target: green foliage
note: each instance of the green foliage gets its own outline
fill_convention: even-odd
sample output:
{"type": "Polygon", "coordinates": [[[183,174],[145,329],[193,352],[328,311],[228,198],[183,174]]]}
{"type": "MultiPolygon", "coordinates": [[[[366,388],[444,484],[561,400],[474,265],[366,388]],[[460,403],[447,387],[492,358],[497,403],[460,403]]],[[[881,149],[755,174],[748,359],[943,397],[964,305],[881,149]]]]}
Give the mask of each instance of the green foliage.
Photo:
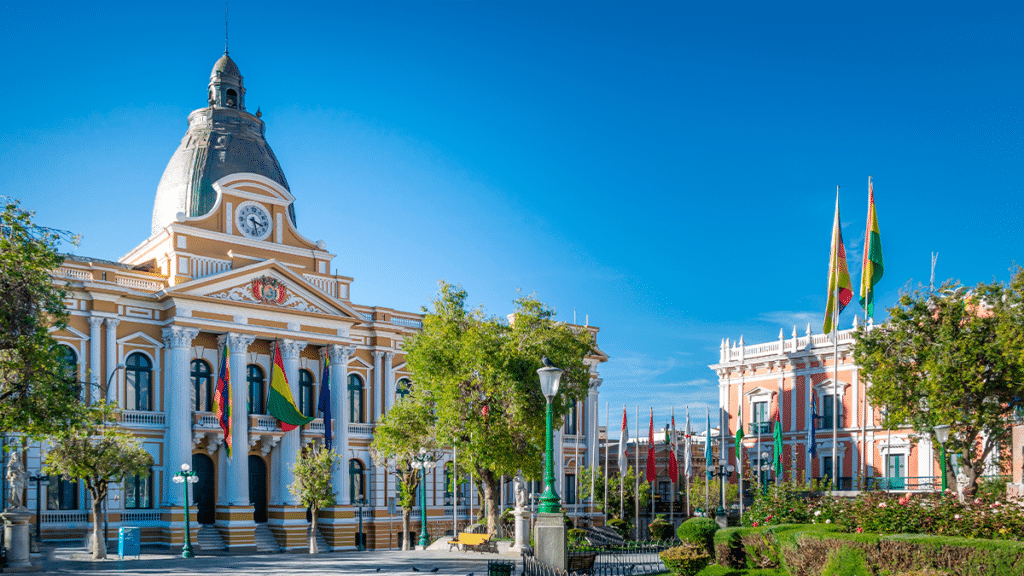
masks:
{"type": "Polygon", "coordinates": [[[521,469],[526,478],[540,478],[545,443],[545,417],[546,401],[540,390],[538,371],[543,355],[565,370],[557,396],[553,399],[554,426],[559,427],[573,400],[586,398],[590,387],[590,373],[583,360],[593,349],[594,340],[590,332],[555,321],[553,310],[532,296],[518,297],[511,320],[486,315],[481,308],[466,308],[467,293],[460,287],[442,282],[430,309],[425,309],[422,331],[410,337],[405,346],[407,362],[416,379],[411,395],[432,406],[436,414],[435,433],[440,446],[457,446],[460,464],[464,462],[474,471],[484,490],[488,503],[488,519],[492,532],[497,526],[501,476],[512,477],[521,469]]]}
{"type": "MultiPolygon", "coordinates": [[[[695,511],[698,507],[704,512],[709,513],[713,516],[720,503],[720,483],[716,477],[708,481],[704,475],[693,479],[690,490],[690,505],[695,511]]],[[[725,482],[726,496],[724,506],[727,510],[734,505],[738,505],[739,500],[738,483],[725,482]]]]}
{"type": "Polygon", "coordinates": [[[907,571],[905,572],[901,572],[895,576],[952,576],[951,573],[928,568],[924,569],[907,571]]]}
{"type": "Polygon", "coordinates": [[[0,339],[0,433],[15,432],[37,439],[72,428],[88,417],[81,404],[75,374],[68,374],[62,360],[64,352],[50,334],[51,327],[62,328],[66,327],[67,315],[63,300],[64,291],[56,287],[50,274],[64,261],[57,250],[62,242],[77,244],[78,239],[66,232],[37,226],[32,221],[33,213],[21,209],[18,201],[4,198],[4,209],[0,216],[0,339]]]}
{"type": "Polygon", "coordinates": [[[764,491],[758,491],[755,495],[753,504],[745,512],[742,519],[744,524],[755,527],[771,525],[797,523],[806,523],[810,521],[805,496],[807,488],[805,484],[794,481],[788,481],[771,485],[764,491]]]}
{"type": "Polygon", "coordinates": [[[658,554],[671,573],[677,576],[695,576],[709,564],[712,558],[706,548],[699,544],[684,542],[682,545],[662,551],[658,554]]]}
{"type": "Polygon", "coordinates": [[[672,524],[666,520],[664,514],[658,514],[652,522],[648,526],[650,535],[652,539],[660,541],[669,540],[673,538],[674,528],[672,524]]]}
{"type": "Polygon", "coordinates": [[[867,568],[865,556],[863,551],[859,549],[851,547],[840,547],[832,552],[829,556],[828,560],[821,573],[822,576],[871,576],[867,568]]]}
{"type": "MultiPolygon", "coordinates": [[[[620,502],[623,506],[623,514],[626,519],[636,518],[636,496],[639,492],[640,506],[643,510],[648,509],[650,501],[650,485],[645,481],[636,482],[635,470],[630,467],[624,480],[619,474],[613,474],[607,480],[602,469],[597,468],[594,483],[594,500],[599,508],[613,517],[618,517],[620,512],[620,502]],[[605,486],[606,480],[608,485],[608,507],[605,509],[605,486]],[[624,500],[619,498],[621,489],[624,500]]],[[[595,473],[593,467],[584,468],[580,472],[581,500],[591,497],[590,489],[591,475],[595,473]]]]}
{"type": "MultiPolygon", "coordinates": [[[[951,426],[947,450],[948,457],[959,454],[961,466],[969,481],[968,495],[982,472],[986,459],[1010,440],[1010,428],[1007,424],[1022,401],[1020,382],[1024,381],[1024,270],[1018,267],[1010,283],[982,283],[970,289],[948,281],[934,292],[919,289],[902,295],[897,305],[888,309],[890,321],[873,329],[863,328],[857,334],[854,356],[862,378],[872,383],[867,392],[872,404],[887,407],[883,423],[888,428],[910,427],[922,434],[931,436],[934,425],[946,424],[951,426]]],[[[951,461],[947,457],[946,471],[952,477],[951,461]]]]}
{"type": "Polygon", "coordinates": [[[288,486],[289,492],[301,502],[303,506],[312,509],[314,517],[320,509],[332,506],[336,503],[336,498],[331,481],[331,470],[335,468],[340,459],[336,452],[314,444],[304,452],[301,448],[298,453],[296,462],[292,467],[293,483],[288,486]]]}
{"type": "Polygon", "coordinates": [[[100,533],[101,506],[107,495],[109,484],[123,481],[127,475],[149,475],[153,460],[134,434],[119,427],[106,424],[112,417],[111,405],[101,403],[88,411],[88,420],[49,439],[51,446],[44,459],[43,473],[76,479],[84,483],[91,496],[94,519],[94,558],[104,558],[106,554],[105,542],[100,533]]]}
{"type": "Polygon", "coordinates": [[[610,526],[618,532],[624,539],[628,539],[631,527],[631,524],[625,520],[616,518],[609,521],[608,524],[610,526]]]}
{"type": "Polygon", "coordinates": [[[578,528],[571,528],[567,530],[567,534],[569,542],[569,544],[578,546],[584,543],[584,539],[586,534],[586,530],[578,528]]]}
{"type": "Polygon", "coordinates": [[[680,524],[676,531],[676,535],[681,542],[696,544],[703,546],[709,555],[714,555],[714,537],[719,528],[715,520],[708,518],[692,518],[680,524]]]}

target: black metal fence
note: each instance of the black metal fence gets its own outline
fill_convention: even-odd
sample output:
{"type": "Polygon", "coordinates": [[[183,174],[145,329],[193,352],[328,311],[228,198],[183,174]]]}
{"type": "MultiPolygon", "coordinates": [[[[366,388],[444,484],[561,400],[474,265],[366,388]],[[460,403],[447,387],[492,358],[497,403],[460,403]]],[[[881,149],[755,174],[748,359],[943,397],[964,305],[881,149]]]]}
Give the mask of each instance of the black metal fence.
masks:
{"type": "Polygon", "coordinates": [[[629,542],[622,546],[597,548],[593,547],[572,547],[569,551],[568,563],[571,570],[562,571],[554,569],[539,562],[534,556],[532,549],[528,549],[523,552],[523,576],[604,576],[641,575],[662,572],[667,570],[659,555],[660,552],[678,544],[678,542],[629,542]]]}

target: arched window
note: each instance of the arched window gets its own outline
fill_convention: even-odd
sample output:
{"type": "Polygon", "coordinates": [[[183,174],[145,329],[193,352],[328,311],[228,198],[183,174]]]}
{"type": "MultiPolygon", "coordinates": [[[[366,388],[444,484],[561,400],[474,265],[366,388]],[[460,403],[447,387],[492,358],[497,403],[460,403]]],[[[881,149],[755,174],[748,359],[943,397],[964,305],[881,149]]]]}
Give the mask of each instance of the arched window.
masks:
{"type": "Polygon", "coordinates": [[[265,384],[266,386],[265,374],[263,370],[260,366],[253,364],[247,365],[246,379],[248,386],[248,410],[250,414],[264,414],[265,384]]]}
{"type": "Polygon", "coordinates": [[[410,380],[406,378],[401,378],[397,383],[396,388],[396,392],[399,397],[403,399],[411,393],[411,384],[410,380]]]}
{"type": "Polygon", "coordinates": [[[152,394],[152,361],[142,353],[137,352],[129,355],[125,363],[126,393],[127,391],[126,408],[130,410],[147,411],[153,411],[152,394]]]}
{"type": "Polygon", "coordinates": [[[444,506],[453,506],[454,482],[454,478],[452,472],[452,462],[447,462],[444,467],[444,472],[443,476],[444,480],[444,487],[443,498],[444,506]]]}
{"type": "Polygon", "coordinates": [[[191,360],[190,371],[192,383],[192,402],[193,410],[198,411],[212,411],[212,400],[213,388],[211,368],[209,364],[205,361],[200,359],[191,360]]]}
{"type": "Polygon", "coordinates": [[[365,423],[365,414],[364,410],[365,390],[362,379],[357,375],[353,374],[348,376],[348,385],[350,408],[350,421],[354,423],[365,423]]]}
{"type": "Polygon", "coordinates": [[[359,460],[351,458],[349,467],[350,483],[350,501],[354,503],[361,498],[365,500],[366,495],[365,486],[364,466],[359,460]]]}
{"type": "Polygon", "coordinates": [[[302,414],[308,417],[313,417],[315,414],[316,406],[315,387],[313,379],[313,375],[309,370],[301,369],[299,372],[299,407],[302,414]]]}
{"type": "Polygon", "coordinates": [[[227,97],[226,107],[238,108],[238,103],[237,92],[232,89],[228,89],[226,93],[227,97]]]}
{"type": "Polygon", "coordinates": [[[69,385],[78,397],[81,395],[81,386],[78,380],[78,363],[77,354],[74,349],[66,345],[58,345],[58,352],[59,355],[58,360],[64,369],[64,376],[69,385]]]}
{"type": "Polygon", "coordinates": [[[125,495],[125,508],[130,509],[149,509],[153,507],[152,491],[153,485],[153,474],[151,468],[145,475],[138,475],[126,476],[123,482],[125,495]]]}
{"type": "Polygon", "coordinates": [[[578,417],[578,405],[576,401],[572,400],[565,422],[565,433],[568,435],[576,435],[578,431],[577,425],[578,417]]]}
{"type": "Polygon", "coordinates": [[[77,481],[61,476],[51,477],[47,490],[47,503],[46,508],[49,510],[78,510],[78,485],[77,481]]]}

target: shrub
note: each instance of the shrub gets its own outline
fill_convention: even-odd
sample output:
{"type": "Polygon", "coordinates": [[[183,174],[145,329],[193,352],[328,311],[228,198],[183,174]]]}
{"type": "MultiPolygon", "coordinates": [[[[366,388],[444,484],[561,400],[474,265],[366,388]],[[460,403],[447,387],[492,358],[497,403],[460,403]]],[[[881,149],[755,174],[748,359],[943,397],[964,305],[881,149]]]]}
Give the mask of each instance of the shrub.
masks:
{"type": "Polygon", "coordinates": [[[807,504],[802,494],[806,491],[806,486],[795,481],[791,481],[770,486],[764,491],[759,491],[755,496],[752,506],[747,509],[743,516],[743,525],[758,527],[768,525],[795,523],[805,523],[810,522],[807,504]]]}
{"type": "Polygon", "coordinates": [[[850,547],[840,547],[829,554],[828,560],[821,573],[822,576],[870,576],[866,563],[864,552],[858,548],[850,547]]]}
{"type": "Polygon", "coordinates": [[[659,555],[668,570],[676,576],[695,576],[710,563],[711,557],[707,550],[701,544],[683,543],[682,545],[662,551],[659,555]]]}
{"type": "Polygon", "coordinates": [[[579,545],[583,543],[586,532],[586,529],[572,528],[567,530],[567,534],[568,538],[570,544],[575,545],[579,545]]]}
{"type": "Polygon", "coordinates": [[[617,531],[624,539],[628,539],[629,537],[630,526],[628,522],[622,519],[612,519],[607,524],[617,531]]]}
{"type": "Polygon", "coordinates": [[[901,572],[895,575],[897,576],[951,576],[950,572],[941,571],[933,569],[923,569],[921,570],[914,570],[905,572],[901,572]]]}
{"type": "Polygon", "coordinates": [[[714,535],[717,531],[719,527],[714,520],[707,518],[691,518],[680,525],[676,532],[677,536],[681,542],[697,544],[702,545],[709,556],[714,555],[714,535]]]}
{"type": "Polygon", "coordinates": [[[649,524],[649,527],[651,538],[655,540],[663,541],[672,539],[674,530],[672,524],[668,522],[663,514],[658,514],[654,521],[649,524]]]}

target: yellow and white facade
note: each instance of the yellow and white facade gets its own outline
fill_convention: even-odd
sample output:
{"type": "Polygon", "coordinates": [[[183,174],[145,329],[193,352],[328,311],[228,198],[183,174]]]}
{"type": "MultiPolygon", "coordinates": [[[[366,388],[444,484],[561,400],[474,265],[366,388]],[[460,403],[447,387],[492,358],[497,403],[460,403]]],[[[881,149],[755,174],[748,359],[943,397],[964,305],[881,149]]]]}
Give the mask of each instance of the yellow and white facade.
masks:
{"type": "MultiPolygon", "coordinates": [[[[362,523],[367,547],[398,547],[400,511],[389,513],[388,502],[396,496],[395,479],[373,463],[368,449],[376,422],[405,393],[414,377],[406,368],[402,343],[422,326],[420,314],[352,302],[352,278],[330,273],[333,256],[322,241],[307,240],[296,227],[295,199],[264,137],[261,116],[244,110],[245,90],[238,68],[226,53],[215,65],[208,88],[208,105],[189,114],[189,128],[166,170],[157,191],[151,236],[116,262],[69,256],[54,278],[67,288],[68,327],[53,334],[66,348],[66,358],[93,399],[107,397],[121,405],[120,424],[136,433],[155,461],[150,477],[130,478],[113,491],[108,504],[111,535],[121,525],[141,526],[144,542],[181,546],[184,528],[182,488],[170,479],[187,462],[200,474],[190,497],[195,528],[210,545],[237,551],[264,549],[298,550],[308,546],[306,511],[287,489],[296,455],[302,445],[322,440],[326,424],[320,417],[299,429],[284,433],[265,409],[275,345],[280,347],[293,398],[306,415],[315,415],[325,363],[329,359],[334,448],[343,458],[332,479],[340,505],[321,512],[320,529],[331,550],[354,549],[359,524],[355,499],[366,498],[362,523]],[[225,345],[228,349],[234,421],[231,456],[213,410],[212,398],[225,345]]],[[[43,493],[43,540],[75,539],[84,534],[91,520],[83,487],[55,479],[43,493]]],[[[598,365],[608,358],[597,349],[589,359],[593,390],[580,404],[572,436],[562,440],[575,466],[597,452],[598,365]]],[[[427,479],[429,532],[437,536],[450,529],[457,514],[445,489],[444,466],[438,466],[427,479]]],[[[36,447],[26,456],[29,473],[37,473],[44,447],[36,447]]],[[[28,491],[28,506],[35,506],[34,485],[28,491]]]]}

